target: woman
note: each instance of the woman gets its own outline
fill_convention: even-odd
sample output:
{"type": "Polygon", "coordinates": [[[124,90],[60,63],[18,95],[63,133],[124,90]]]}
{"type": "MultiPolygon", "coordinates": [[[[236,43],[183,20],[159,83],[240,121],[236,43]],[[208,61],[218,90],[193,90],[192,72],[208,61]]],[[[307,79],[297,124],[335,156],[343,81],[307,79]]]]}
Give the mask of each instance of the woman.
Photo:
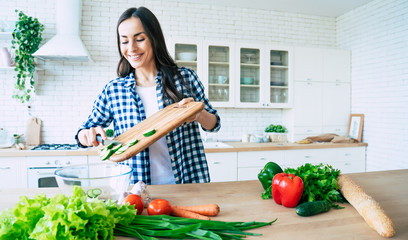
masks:
{"type": "Polygon", "coordinates": [[[176,129],[134,157],[121,163],[126,164],[134,168],[131,183],[141,181],[152,184],[193,183],[210,181],[208,169],[198,123],[206,131],[217,132],[220,127],[220,119],[215,109],[213,109],[205,95],[203,86],[198,77],[192,70],[183,67],[179,68],[170,56],[166,47],[164,37],[158,20],[146,7],[127,9],[120,17],[117,24],[117,41],[120,57],[117,69],[118,78],[110,81],[105,87],[94,103],[93,109],[87,120],[81,126],[76,136],[79,147],[98,146],[96,139],[97,133],[107,140],[104,130],[113,121],[115,136],[119,135],[166,106],[176,102],[181,105],[190,101],[202,101],[205,105],[203,110],[176,129]]]}

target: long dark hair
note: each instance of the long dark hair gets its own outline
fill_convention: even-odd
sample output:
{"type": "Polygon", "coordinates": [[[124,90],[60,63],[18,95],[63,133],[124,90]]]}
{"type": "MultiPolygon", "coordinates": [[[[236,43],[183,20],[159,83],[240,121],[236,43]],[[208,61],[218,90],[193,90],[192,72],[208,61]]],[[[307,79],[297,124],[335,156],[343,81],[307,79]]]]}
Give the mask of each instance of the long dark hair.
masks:
{"type": "MultiPolygon", "coordinates": [[[[117,75],[120,77],[125,77],[135,70],[134,69],[120,51],[120,38],[118,30],[119,25],[124,21],[132,17],[136,17],[140,19],[146,34],[149,39],[150,40],[153,52],[155,64],[157,69],[162,72],[162,77],[163,93],[165,98],[170,99],[174,102],[178,102],[183,98],[183,94],[178,91],[173,80],[175,76],[181,76],[178,72],[178,67],[170,55],[166,47],[164,36],[159,22],[155,15],[148,9],[144,7],[137,8],[130,8],[123,12],[118,21],[116,29],[117,35],[117,44],[120,57],[117,68],[117,75]]],[[[181,77],[182,84],[184,84],[184,79],[181,77]]]]}

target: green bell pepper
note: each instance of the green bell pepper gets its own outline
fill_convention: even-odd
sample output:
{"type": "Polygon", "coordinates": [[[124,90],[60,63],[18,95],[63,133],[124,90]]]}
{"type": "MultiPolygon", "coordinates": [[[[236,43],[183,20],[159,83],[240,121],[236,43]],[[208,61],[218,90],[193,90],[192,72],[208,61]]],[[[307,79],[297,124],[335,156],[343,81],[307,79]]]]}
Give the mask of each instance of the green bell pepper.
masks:
{"type": "Polygon", "coordinates": [[[275,175],[275,174],[283,172],[282,168],[277,164],[273,162],[268,162],[264,167],[258,174],[258,178],[262,185],[265,191],[262,195],[262,199],[267,199],[271,197],[271,192],[272,180],[275,175]]]}

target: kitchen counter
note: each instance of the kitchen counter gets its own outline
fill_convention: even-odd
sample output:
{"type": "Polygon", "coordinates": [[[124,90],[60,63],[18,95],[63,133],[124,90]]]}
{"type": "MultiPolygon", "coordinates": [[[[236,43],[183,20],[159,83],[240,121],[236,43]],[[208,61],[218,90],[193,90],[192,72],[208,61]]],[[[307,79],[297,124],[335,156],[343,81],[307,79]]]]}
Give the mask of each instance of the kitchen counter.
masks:
{"type": "MultiPolygon", "coordinates": [[[[284,150],[309,149],[334,148],[357,147],[362,147],[367,146],[367,143],[354,143],[350,144],[336,143],[316,143],[308,144],[286,143],[253,143],[231,142],[224,142],[233,147],[229,148],[205,148],[205,153],[231,152],[254,151],[284,150]]],[[[0,149],[0,157],[8,157],[41,156],[81,156],[98,155],[97,148],[83,148],[76,150],[37,150],[33,151],[28,149],[29,150],[17,150],[14,148],[9,148],[5,149],[0,149]]]]}
{"type": "MultiPolygon", "coordinates": [[[[368,226],[355,209],[350,204],[341,204],[346,209],[334,210],[311,217],[301,217],[296,215],[294,208],[286,208],[275,203],[273,199],[262,200],[260,196],[263,189],[258,181],[239,181],[235,182],[228,182],[197,184],[171,185],[157,185],[148,187],[153,197],[167,199],[173,204],[186,205],[192,205],[208,203],[216,203],[220,206],[221,212],[214,220],[231,221],[270,221],[279,218],[273,225],[249,231],[264,234],[260,237],[248,237],[247,239],[357,239],[384,239],[368,226]]],[[[365,189],[367,193],[374,197],[393,220],[397,228],[397,234],[391,239],[408,239],[408,189],[405,182],[408,177],[408,169],[401,170],[348,174],[355,182],[365,189]]],[[[14,206],[20,195],[27,195],[31,196],[43,192],[49,197],[59,193],[59,188],[51,188],[47,189],[20,189],[0,190],[0,210],[14,206]]],[[[117,240],[129,239],[118,236],[117,240]]]]}

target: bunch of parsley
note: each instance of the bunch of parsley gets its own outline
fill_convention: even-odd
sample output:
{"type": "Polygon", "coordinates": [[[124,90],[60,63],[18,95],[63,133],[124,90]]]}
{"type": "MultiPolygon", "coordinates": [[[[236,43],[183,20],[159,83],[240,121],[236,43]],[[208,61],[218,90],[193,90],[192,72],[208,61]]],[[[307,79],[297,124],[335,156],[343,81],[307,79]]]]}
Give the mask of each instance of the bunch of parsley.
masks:
{"type": "Polygon", "coordinates": [[[300,177],[304,183],[304,190],[300,202],[310,202],[314,201],[325,200],[332,203],[333,207],[338,208],[342,208],[337,205],[333,204],[336,202],[343,203],[344,199],[339,190],[339,186],[336,178],[340,175],[340,170],[337,170],[332,167],[333,166],[320,164],[316,165],[308,163],[301,166],[296,169],[292,168],[286,168],[284,172],[288,174],[293,174],[300,177]]]}

